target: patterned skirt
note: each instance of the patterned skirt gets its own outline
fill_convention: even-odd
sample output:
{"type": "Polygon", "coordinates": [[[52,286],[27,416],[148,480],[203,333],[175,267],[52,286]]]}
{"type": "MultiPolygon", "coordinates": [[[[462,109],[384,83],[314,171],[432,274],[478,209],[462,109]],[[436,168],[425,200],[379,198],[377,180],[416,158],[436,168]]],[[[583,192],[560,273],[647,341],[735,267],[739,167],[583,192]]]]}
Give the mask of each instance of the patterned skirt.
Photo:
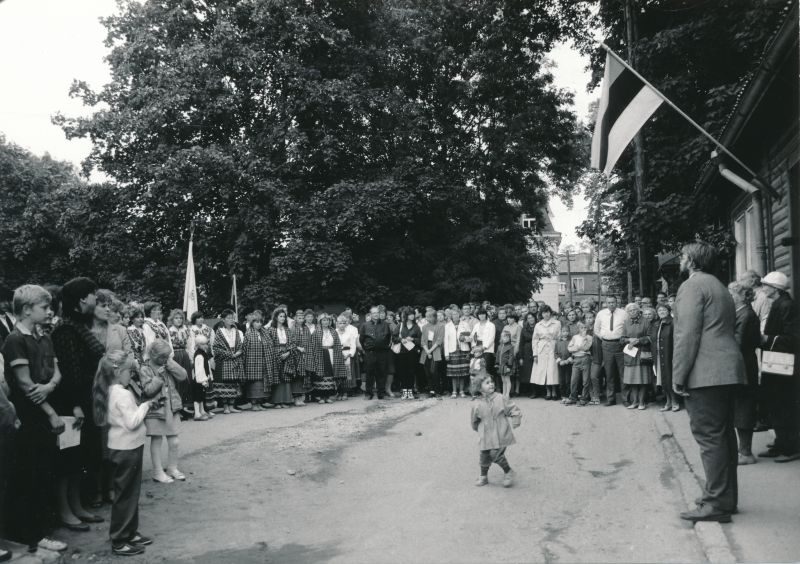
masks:
{"type": "Polygon", "coordinates": [[[237,383],[215,382],[214,385],[214,398],[221,400],[234,400],[241,395],[241,385],[237,383]]]}
{"type": "Polygon", "coordinates": [[[329,395],[336,391],[337,386],[334,377],[333,366],[327,350],[323,350],[323,377],[313,383],[314,391],[322,393],[319,395],[329,395]]]}
{"type": "Polygon", "coordinates": [[[450,354],[450,358],[447,362],[447,376],[450,378],[465,378],[469,376],[469,364],[470,362],[469,351],[464,351],[458,350],[450,354]]]}

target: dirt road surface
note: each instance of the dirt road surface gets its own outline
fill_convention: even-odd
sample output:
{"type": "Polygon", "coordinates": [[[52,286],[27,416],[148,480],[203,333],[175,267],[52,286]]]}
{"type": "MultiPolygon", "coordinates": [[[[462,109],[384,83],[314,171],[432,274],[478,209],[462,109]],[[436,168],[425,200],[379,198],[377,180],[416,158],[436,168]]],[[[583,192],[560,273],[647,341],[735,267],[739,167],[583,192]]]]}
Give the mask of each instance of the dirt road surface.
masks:
{"type": "MultiPolygon", "coordinates": [[[[183,424],[181,468],[189,479],[168,485],[153,483],[147,457],[141,505],[141,531],[156,540],[143,556],[126,559],[131,562],[259,563],[268,562],[699,562],[706,558],[691,525],[676,518],[685,507],[655,424],[656,408],[642,412],[616,407],[565,407],[556,402],[522,399],[517,402],[523,412],[522,426],[516,430],[517,442],[506,454],[517,475],[514,486],[505,490],[501,485],[502,471],[494,465],[485,488],[472,485],[478,474],[477,434],[469,427],[470,400],[371,401],[355,398],[335,404],[215,417],[212,422],[183,424]]],[[[120,562],[110,554],[106,521],[87,533],[58,532],[71,546],[67,562],[120,562]]]]}

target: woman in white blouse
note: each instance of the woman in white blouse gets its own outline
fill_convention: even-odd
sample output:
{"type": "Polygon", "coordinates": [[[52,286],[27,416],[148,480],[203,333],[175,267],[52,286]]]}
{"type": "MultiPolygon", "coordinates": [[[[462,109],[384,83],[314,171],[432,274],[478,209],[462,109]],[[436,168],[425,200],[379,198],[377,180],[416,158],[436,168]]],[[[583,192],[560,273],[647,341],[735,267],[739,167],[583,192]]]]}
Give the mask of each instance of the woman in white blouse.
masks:
{"type": "Polygon", "coordinates": [[[336,399],[345,400],[348,398],[348,391],[357,387],[354,371],[353,361],[358,351],[358,331],[349,324],[348,316],[340,314],[337,319],[337,332],[341,343],[343,356],[347,373],[346,379],[343,386],[339,389],[339,393],[336,399]]]}
{"type": "Polygon", "coordinates": [[[271,358],[267,370],[269,377],[269,383],[272,388],[271,403],[277,408],[283,408],[294,404],[291,383],[295,373],[299,369],[298,364],[299,355],[293,333],[288,327],[286,310],[278,308],[273,311],[272,319],[266,329],[271,358]]]}
{"type": "Polygon", "coordinates": [[[555,355],[555,344],[559,338],[561,330],[561,323],[552,316],[552,311],[549,306],[543,305],[538,309],[543,318],[535,326],[532,339],[532,347],[534,358],[534,362],[530,382],[535,385],[546,386],[547,390],[545,399],[555,399],[558,395],[557,389],[559,385],[558,367],[555,355]]]}

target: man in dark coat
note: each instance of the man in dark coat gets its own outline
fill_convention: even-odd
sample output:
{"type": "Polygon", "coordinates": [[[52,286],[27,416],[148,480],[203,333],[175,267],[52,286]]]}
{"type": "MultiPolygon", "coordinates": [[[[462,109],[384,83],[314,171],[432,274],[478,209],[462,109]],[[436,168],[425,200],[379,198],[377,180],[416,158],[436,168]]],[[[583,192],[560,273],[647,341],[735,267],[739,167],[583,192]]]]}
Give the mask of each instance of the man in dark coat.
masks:
{"type": "MultiPolygon", "coordinates": [[[[762,369],[762,385],[766,394],[771,423],[776,435],[774,445],[766,451],[759,454],[760,457],[774,458],[776,462],[787,462],[800,459],[800,438],[798,434],[798,365],[795,361],[793,374],[787,375],[771,374],[762,369]]],[[[767,274],[762,280],[762,285],[768,297],[772,302],[763,332],[761,350],[795,354],[795,360],[800,342],[800,322],[792,299],[786,291],[789,285],[786,275],[778,271],[767,274]]]]}
{"type": "Polygon", "coordinates": [[[684,246],[681,258],[681,271],[689,274],[689,278],[680,286],[676,301],[673,365],[673,388],[676,393],[685,397],[692,432],[700,448],[706,479],[704,491],[696,509],[681,513],[681,518],[691,521],[707,521],[730,522],[732,513],[736,512],[738,500],[737,470],[738,456],[737,442],[734,425],[734,405],[737,387],[745,382],[743,359],[734,337],[735,319],[734,303],[725,286],[711,273],[716,260],[717,250],[707,243],[698,242],[684,246]]]}
{"type": "Polygon", "coordinates": [[[367,378],[366,382],[365,399],[373,399],[375,386],[378,398],[383,400],[391,341],[391,327],[380,319],[378,307],[374,305],[370,311],[369,320],[360,328],[360,341],[365,352],[365,359],[367,378]]]}

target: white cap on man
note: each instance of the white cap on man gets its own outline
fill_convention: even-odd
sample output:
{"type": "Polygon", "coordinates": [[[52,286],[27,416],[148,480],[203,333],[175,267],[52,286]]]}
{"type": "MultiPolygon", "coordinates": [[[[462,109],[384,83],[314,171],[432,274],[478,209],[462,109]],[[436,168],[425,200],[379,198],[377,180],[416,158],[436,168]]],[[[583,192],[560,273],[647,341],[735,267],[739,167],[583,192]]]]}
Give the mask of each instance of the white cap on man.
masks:
{"type": "Polygon", "coordinates": [[[789,286],[788,277],[783,273],[778,271],[774,271],[769,273],[761,279],[761,283],[767,285],[771,286],[780,290],[787,290],[789,286]]]}

